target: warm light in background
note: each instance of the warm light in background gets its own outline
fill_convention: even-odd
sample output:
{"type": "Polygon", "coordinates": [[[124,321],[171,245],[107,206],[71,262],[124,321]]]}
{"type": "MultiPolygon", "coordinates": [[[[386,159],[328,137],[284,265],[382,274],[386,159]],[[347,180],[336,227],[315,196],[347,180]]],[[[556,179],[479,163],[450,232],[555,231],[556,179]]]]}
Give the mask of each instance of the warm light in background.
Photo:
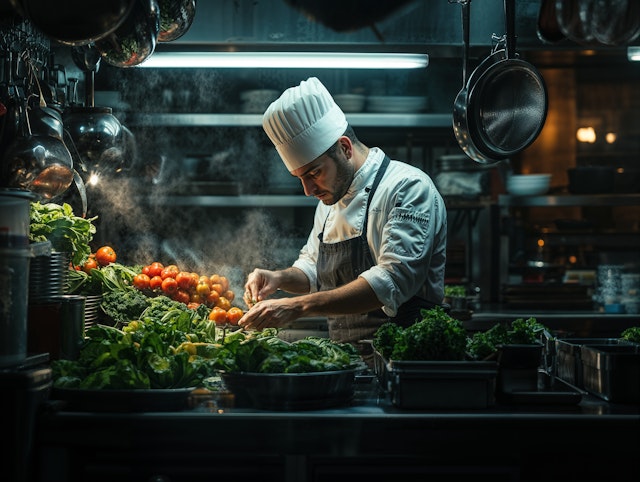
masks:
{"type": "Polygon", "coordinates": [[[617,136],[614,132],[609,132],[605,135],[605,139],[608,144],[612,144],[616,142],[617,136]]]}
{"type": "Polygon", "coordinates": [[[544,247],[545,243],[543,239],[538,239],[537,244],[539,248],[540,248],[544,247]]]}
{"type": "Polygon", "coordinates": [[[582,127],[577,130],[576,137],[579,142],[591,143],[595,143],[596,139],[596,133],[594,127],[582,127]]]}

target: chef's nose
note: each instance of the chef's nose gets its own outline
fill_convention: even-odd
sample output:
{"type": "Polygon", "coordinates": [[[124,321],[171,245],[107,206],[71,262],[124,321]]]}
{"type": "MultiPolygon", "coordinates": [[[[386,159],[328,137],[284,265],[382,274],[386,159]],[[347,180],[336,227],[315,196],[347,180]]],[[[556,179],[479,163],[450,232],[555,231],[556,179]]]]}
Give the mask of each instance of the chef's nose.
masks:
{"type": "Polygon", "coordinates": [[[301,182],[303,187],[304,193],[307,196],[313,196],[316,188],[316,184],[312,180],[306,179],[300,179],[301,182]]]}

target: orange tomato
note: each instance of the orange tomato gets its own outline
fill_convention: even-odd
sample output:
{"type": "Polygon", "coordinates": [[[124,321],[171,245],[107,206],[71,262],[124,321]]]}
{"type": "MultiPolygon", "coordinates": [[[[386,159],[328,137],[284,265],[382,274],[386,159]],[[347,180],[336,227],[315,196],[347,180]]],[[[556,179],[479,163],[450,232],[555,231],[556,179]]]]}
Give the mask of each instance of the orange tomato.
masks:
{"type": "Polygon", "coordinates": [[[201,303],[190,301],[187,305],[188,308],[193,310],[197,309],[200,305],[201,303]]]}
{"type": "Polygon", "coordinates": [[[215,306],[218,301],[220,297],[219,293],[218,292],[214,290],[210,290],[210,291],[206,298],[206,304],[211,307],[211,306],[215,306]]]}
{"type": "Polygon", "coordinates": [[[150,278],[147,274],[141,273],[140,273],[133,278],[133,286],[138,289],[141,290],[145,290],[150,288],[150,278]]]}
{"type": "Polygon", "coordinates": [[[109,246],[103,246],[97,250],[95,254],[95,258],[97,262],[100,266],[106,266],[112,263],[115,263],[117,258],[116,254],[113,248],[109,246]]]}
{"type": "Polygon", "coordinates": [[[209,277],[205,275],[200,275],[198,281],[200,283],[205,283],[209,286],[211,286],[211,282],[209,277]]]}
{"type": "Polygon", "coordinates": [[[157,275],[150,278],[150,283],[149,285],[150,289],[154,290],[161,289],[163,280],[162,279],[159,275],[157,275]]]}
{"type": "Polygon", "coordinates": [[[205,282],[200,281],[196,287],[196,292],[202,297],[206,297],[211,291],[211,289],[209,285],[205,282]]]}
{"type": "Polygon", "coordinates": [[[218,274],[213,274],[209,277],[210,279],[211,284],[219,284],[220,282],[220,275],[218,274]]]}
{"type": "Polygon", "coordinates": [[[227,311],[231,308],[231,304],[229,300],[224,297],[220,296],[215,306],[223,309],[227,311]]]}
{"type": "Polygon", "coordinates": [[[228,291],[229,289],[229,283],[228,279],[224,276],[220,276],[220,281],[219,281],[223,288],[223,292],[228,291]]]}
{"type": "Polygon", "coordinates": [[[224,309],[217,307],[213,307],[209,315],[209,320],[214,321],[218,325],[223,325],[227,323],[227,313],[224,309]]]}
{"type": "Polygon", "coordinates": [[[221,295],[226,298],[231,302],[234,300],[235,296],[234,292],[231,290],[227,290],[221,295]]]}
{"type": "Polygon", "coordinates": [[[217,292],[220,296],[221,295],[224,293],[223,286],[219,283],[214,283],[210,286],[212,290],[217,292]]]}
{"type": "Polygon", "coordinates": [[[231,307],[227,312],[227,318],[228,322],[232,325],[237,325],[239,320],[241,319],[244,314],[243,310],[241,308],[237,307],[231,307]]]}

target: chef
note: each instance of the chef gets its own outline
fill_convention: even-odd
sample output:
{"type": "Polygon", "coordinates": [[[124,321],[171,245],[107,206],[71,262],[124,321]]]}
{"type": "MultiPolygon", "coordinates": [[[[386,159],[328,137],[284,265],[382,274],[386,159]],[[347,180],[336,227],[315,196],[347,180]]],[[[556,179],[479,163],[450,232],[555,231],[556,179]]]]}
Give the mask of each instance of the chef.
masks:
{"type": "Polygon", "coordinates": [[[259,330],[269,327],[280,327],[302,317],[327,316],[329,337],[334,341],[351,343],[359,349],[365,360],[370,362],[370,343],[360,343],[371,338],[381,324],[391,320],[405,327],[421,319],[420,310],[443,304],[444,288],[447,216],[444,202],[430,177],[422,170],[400,161],[392,160],[378,147],[368,147],[361,142],[327,89],[317,78],[312,77],[286,90],[263,114],[263,127],[289,172],[301,181],[306,196],[315,196],[319,201],[315,211],[313,227],[293,266],[279,270],[254,269],[246,279],[244,299],[250,308],[238,323],[245,328],[259,330]]]}

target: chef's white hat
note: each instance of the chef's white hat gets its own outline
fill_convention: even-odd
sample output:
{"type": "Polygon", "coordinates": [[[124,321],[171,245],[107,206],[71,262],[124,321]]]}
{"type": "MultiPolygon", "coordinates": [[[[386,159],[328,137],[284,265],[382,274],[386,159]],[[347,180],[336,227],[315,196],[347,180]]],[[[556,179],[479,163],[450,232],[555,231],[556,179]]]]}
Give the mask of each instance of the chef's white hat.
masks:
{"type": "Polygon", "coordinates": [[[347,127],[347,121],[345,115],[335,102],[330,94],[321,82],[314,76],[296,86],[292,87],[284,91],[282,95],[268,107],[263,116],[263,128],[275,146],[279,154],[289,171],[293,171],[317,158],[336,142],[344,133],[347,127]]]}

